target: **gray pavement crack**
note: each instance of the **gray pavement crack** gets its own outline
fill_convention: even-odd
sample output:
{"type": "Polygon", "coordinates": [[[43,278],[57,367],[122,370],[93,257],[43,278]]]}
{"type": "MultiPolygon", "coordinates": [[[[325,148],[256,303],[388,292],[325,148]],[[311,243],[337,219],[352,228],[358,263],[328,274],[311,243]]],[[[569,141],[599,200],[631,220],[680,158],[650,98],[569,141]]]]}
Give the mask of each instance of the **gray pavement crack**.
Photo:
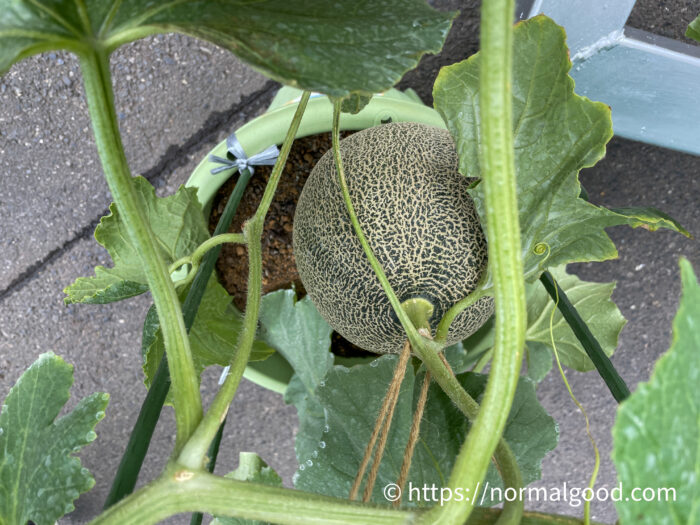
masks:
{"type": "MultiPolygon", "coordinates": [[[[155,186],[165,175],[186,164],[191,153],[195,153],[204,145],[215,140],[220,131],[234,120],[246,119],[258,113],[261,109],[269,104],[279,84],[270,80],[259,89],[243,97],[236,103],[226,110],[212,112],[200,129],[180,144],[169,146],[166,151],[152,167],[141,174],[155,186]]],[[[107,214],[109,210],[105,210],[78,231],[70,238],[27,267],[0,292],[0,302],[21,289],[37,277],[43,268],[59,258],[81,240],[88,238],[94,231],[102,216],[107,214]]]]}

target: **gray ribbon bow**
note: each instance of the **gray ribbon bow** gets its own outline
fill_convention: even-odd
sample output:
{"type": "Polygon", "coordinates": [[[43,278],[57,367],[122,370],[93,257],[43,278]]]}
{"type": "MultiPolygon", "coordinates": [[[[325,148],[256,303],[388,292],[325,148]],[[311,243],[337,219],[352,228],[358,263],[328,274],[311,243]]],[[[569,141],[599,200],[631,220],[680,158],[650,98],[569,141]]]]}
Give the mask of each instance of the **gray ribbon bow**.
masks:
{"type": "Polygon", "coordinates": [[[248,169],[252,175],[254,171],[253,165],[274,165],[279,155],[279,150],[276,145],[272,145],[263,151],[247,158],[242,146],[236,137],[234,132],[227,138],[227,150],[236,158],[233,160],[212,155],[208,158],[212,162],[218,163],[223,165],[211,170],[211,174],[216,174],[234,168],[238,168],[239,174],[243,169],[248,169]]]}

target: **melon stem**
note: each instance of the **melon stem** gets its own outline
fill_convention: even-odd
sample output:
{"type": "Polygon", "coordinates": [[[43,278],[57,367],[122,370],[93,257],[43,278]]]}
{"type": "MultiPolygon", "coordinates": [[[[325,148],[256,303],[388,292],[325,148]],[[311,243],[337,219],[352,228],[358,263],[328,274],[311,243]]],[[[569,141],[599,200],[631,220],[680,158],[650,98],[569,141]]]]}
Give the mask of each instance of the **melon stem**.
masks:
{"type": "Polygon", "coordinates": [[[406,313],[412,323],[418,331],[425,328],[430,334],[430,320],[434,312],[434,307],[432,303],[426,299],[418,297],[409,299],[401,303],[401,307],[406,313]]]}
{"type": "MultiPolygon", "coordinates": [[[[527,316],[514,154],[512,106],[513,43],[512,28],[515,8],[513,0],[489,0],[481,3],[481,19],[479,69],[479,158],[484,199],[489,266],[493,279],[495,310],[494,355],[480,410],[455,461],[447,486],[453,490],[457,487],[470,487],[472,498],[464,502],[453,499],[442,506],[435,506],[418,520],[420,524],[445,525],[466,522],[475,506],[491,457],[498,447],[509,416],[518,383],[523,354],[527,316]]],[[[499,517],[499,525],[520,523],[523,511],[523,501],[518,498],[499,517]]],[[[438,97],[455,97],[454,91],[447,95],[438,91],[438,97]]],[[[458,143],[464,140],[464,136],[457,136],[458,143]]]]}

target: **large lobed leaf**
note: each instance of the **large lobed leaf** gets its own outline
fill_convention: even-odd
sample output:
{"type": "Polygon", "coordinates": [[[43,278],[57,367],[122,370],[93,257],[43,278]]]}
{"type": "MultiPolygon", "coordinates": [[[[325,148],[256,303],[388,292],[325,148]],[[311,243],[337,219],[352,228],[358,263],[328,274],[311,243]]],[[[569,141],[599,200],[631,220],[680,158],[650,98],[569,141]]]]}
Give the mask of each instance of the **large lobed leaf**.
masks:
{"type": "MultiPolygon", "coordinates": [[[[300,459],[300,466],[295,478],[295,486],[300,489],[340,497],[347,497],[368,441],[397,360],[396,355],[386,355],[370,363],[352,367],[334,366],[315,393],[326,417],[315,447],[309,456],[300,459]]],[[[419,438],[411,466],[409,481],[415,486],[445,486],[455,458],[468,432],[469,423],[438,385],[433,384],[430,388],[419,438]]],[[[555,447],[558,437],[556,425],[539,404],[535,394],[534,383],[523,377],[519,383],[504,434],[506,441],[511,445],[526,484],[540,477],[540,462],[545,454],[555,447]]],[[[388,503],[381,492],[384,486],[398,479],[413,414],[424,376],[421,370],[416,376],[410,367],[402,385],[372,499],[377,502],[388,503]]],[[[476,400],[484,393],[487,376],[465,372],[457,376],[459,381],[476,400]]],[[[492,465],[486,478],[491,486],[501,486],[501,480],[492,465]]],[[[486,493],[484,503],[494,503],[486,493]]],[[[413,504],[434,504],[434,502],[419,502],[414,499],[413,504]]]]}
{"type": "MultiPolygon", "coordinates": [[[[141,294],[148,290],[147,281],[138,251],[129,236],[119,211],[113,202],[110,206],[110,214],[102,218],[95,232],[95,237],[98,243],[107,249],[114,263],[113,268],[95,267],[95,277],[81,277],[64,290],[66,303],[83,303],[102,304],[117,301],[141,294]]],[[[210,237],[204,219],[201,208],[196,196],[196,189],[180,187],[175,194],[164,198],[156,198],[154,189],[144,177],[134,177],[132,183],[142,203],[142,208],[167,262],[171,263],[184,256],[191,255],[200,244],[210,237]]]]}
{"type": "Polygon", "coordinates": [[[228,49],[268,76],[283,83],[336,96],[344,96],[351,93],[368,94],[384,91],[394,85],[406,71],[413,68],[424,53],[439,51],[456,13],[442,13],[431,8],[422,0],[344,0],[319,2],[315,0],[189,0],[158,0],[147,2],[140,0],[112,0],[80,2],[72,0],[0,0],[0,74],[21,58],[46,50],[64,48],[80,54],[90,52],[92,46],[112,51],[120,45],[151,34],[179,32],[203,39],[228,49]]]}
{"type": "MultiPolygon", "coordinates": [[[[209,366],[216,365],[225,366],[229,364],[236,352],[238,339],[243,325],[242,314],[233,306],[231,297],[217,281],[214,275],[209,280],[189,334],[191,348],[195,369],[199,373],[209,366]]],[[[146,385],[149,386],[154,377],[165,350],[163,337],[155,307],[151,306],[145,318],[142,339],[142,347],[143,367],[146,385]]],[[[275,351],[261,341],[255,341],[251,352],[250,361],[264,360],[275,351]]],[[[180,294],[183,302],[186,291],[180,294]]]]}
{"type": "Polygon", "coordinates": [[[622,500],[616,503],[621,525],[644,524],[655,525],[700,523],[700,387],[700,286],[689,262],[683,258],[681,262],[682,298],[673,325],[673,342],[668,352],[659,359],[649,382],[643,384],[619,407],[613,431],[613,457],[623,489],[622,500]],[[659,498],[657,489],[672,489],[673,495],[662,490],[659,498]],[[637,494],[631,493],[634,488],[640,489],[637,494]],[[633,498],[650,500],[633,501],[633,498]],[[645,494],[641,489],[649,489],[645,494]]]}
{"type": "Polygon", "coordinates": [[[324,377],[327,371],[333,364],[333,356],[330,351],[330,337],[333,330],[320,315],[308,296],[297,302],[295,290],[281,290],[264,295],[262,299],[260,315],[260,330],[259,337],[276,350],[290,363],[308,393],[312,393],[324,377]]]}
{"type": "Polygon", "coordinates": [[[72,367],[49,351],[42,355],[23,373],[6,398],[0,414],[0,524],[25,524],[30,520],[39,525],[51,525],[62,516],[74,509],[73,502],[82,493],[91,489],[96,481],[73,454],[97,438],[94,428],[104,416],[109,394],[97,393],[82,399],[72,411],[58,419],[58,415],[70,396],[69,391],[73,381],[72,367]]]}
{"type": "Polygon", "coordinates": [[[298,458],[305,458],[312,454],[320,438],[324,420],[323,409],[315,395],[316,390],[333,364],[333,356],[330,351],[332,329],[320,315],[307,295],[297,302],[294,290],[281,290],[264,295],[262,299],[260,318],[261,327],[259,337],[282,354],[295,371],[284,394],[285,402],[296,407],[299,418],[299,426],[295,441],[295,451],[298,458]]]}
{"type": "MultiPolygon", "coordinates": [[[[613,211],[593,205],[580,198],[579,171],[596,163],[605,154],[605,145],[613,134],[609,106],[573,94],[574,83],[568,73],[571,67],[563,29],[544,16],[539,16],[516,25],[513,36],[513,127],[522,249],[526,279],[532,281],[547,267],[573,262],[606,260],[617,256],[617,250],[603,228],[620,224],[655,228],[666,227],[687,234],[676,222],[657,210],[646,208],[628,208],[613,211]]],[[[480,177],[479,152],[479,77],[480,57],[478,53],[467,60],[442,69],[434,86],[435,105],[443,117],[456,143],[460,160],[460,171],[468,177],[480,177]]],[[[478,185],[471,191],[481,216],[484,217],[482,188],[478,185]]]]}

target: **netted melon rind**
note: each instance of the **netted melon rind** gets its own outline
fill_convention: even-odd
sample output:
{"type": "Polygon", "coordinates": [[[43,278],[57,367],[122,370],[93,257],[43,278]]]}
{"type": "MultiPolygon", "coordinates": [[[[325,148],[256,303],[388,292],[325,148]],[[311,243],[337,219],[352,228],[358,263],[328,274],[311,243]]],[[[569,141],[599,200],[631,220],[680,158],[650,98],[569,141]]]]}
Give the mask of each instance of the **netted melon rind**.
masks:
{"type": "MultiPolygon", "coordinates": [[[[458,162],[456,149],[448,131],[417,123],[393,123],[363,130],[341,141],[341,154],[352,201],[366,237],[401,302],[413,297],[425,297],[435,306],[431,321],[432,332],[447,309],[474,289],[487,264],[486,242],[473,201],[467,191],[469,181],[457,171],[458,162]]],[[[294,251],[297,267],[304,287],[324,319],[342,336],[366,350],[378,353],[398,353],[403,345],[405,334],[355,235],[342,197],[331,150],[322,157],[309,176],[298,202],[294,222],[294,251]]],[[[477,330],[493,313],[492,299],[484,298],[455,318],[448,336],[448,344],[464,339],[477,330]]]]}

